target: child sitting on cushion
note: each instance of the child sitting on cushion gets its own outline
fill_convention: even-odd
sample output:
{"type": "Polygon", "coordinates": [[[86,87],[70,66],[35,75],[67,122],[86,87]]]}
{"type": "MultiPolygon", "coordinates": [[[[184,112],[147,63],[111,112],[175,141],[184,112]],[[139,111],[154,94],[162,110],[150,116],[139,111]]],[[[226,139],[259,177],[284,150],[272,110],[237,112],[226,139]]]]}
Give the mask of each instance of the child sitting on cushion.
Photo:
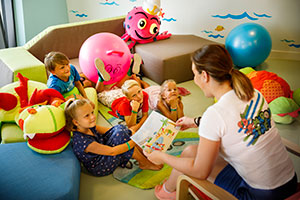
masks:
{"type": "Polygon", "coordinates": [[[148,116],[149,105],[148,104],[148,94],[142,90],[142,89],[136,80],[126,80],[122,86],[122,92],[124,93],[125,97],[121,97],[113,101],[111,108],[112,110],[110,113],[116,117],[117,117],[125,121],[127,126],[130,128],[131,127],[136,129],[136,130],[140,128],[143,123],[144,123],[148,116]]]}
{"type": "Polygon", "coordinates": [[[167,79],[169,80],[164,81],[161,86],[153,86],[147,87],[147,88],[143,90],[148,93],[149,97],[149,105],[150,109],[159,111],[161,113],[168,118],[174,121],[175,122],[180,118],[184,116],[182,100],[181,102],[181,96],[179,96],[179,92],[175,81],[171,79],[167,79]]]}
{"type": "Polygon", "coordinates": [[[94,114],[94,109],[91,103],[85,99],[77,99],[71,98],[66,103],[65,110],[66,122],[66,126],[69,131],[73,131],[73,149],[74,153],[80,162],[82,162],[84,166],[89,172],[95,176],[103,176],[111,174],[118,166],[125,167],[130,158],[136,159],[139,163],[139,167],[142,169],[158,170],[162,168],[162,166],[151,163],[143,154],[140,148],[136,147],[136,145],[130,138],[132,131],[123,125],[117,125],[111,128],[103,127],[96,125],[96,118],[94,114]]]}
{"type": "MultiPolygon", "coordinates": [[[[81,95],[83,96],[81,97],[87,98],[86,92],[85,91],[80,81],[80,76],[78,72],[75,67],[71,63],[70,65],[69,59],[66,55],[60,52],[50,52],[45,56],[44,63],[47,70],[51,73],[48,79],[47,84],[48,88],[52,88],[60,92],[64,97],[68,99],[68,95],[69,97],[71,91],[76,87],[81,95]]],[[[78,93],[79,92],[75,92],[74,94],[78,93]]]]}

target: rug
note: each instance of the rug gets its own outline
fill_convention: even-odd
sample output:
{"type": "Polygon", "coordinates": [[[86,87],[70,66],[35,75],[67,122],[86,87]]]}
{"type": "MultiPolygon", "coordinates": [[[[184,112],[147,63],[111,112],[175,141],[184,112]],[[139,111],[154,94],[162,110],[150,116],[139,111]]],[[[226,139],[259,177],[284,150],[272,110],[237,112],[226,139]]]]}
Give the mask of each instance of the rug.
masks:
{"type": "Polygon", "coordinates": [[[100,101],[98,105],[98,109],[99,113],[103,116],[103,118],[107,120],[107,122],[113,126],[117,125],[123,122],[123,121],[118,118],[115,117],[108,113],[108,111],[110,111],[112,110],[108,107],[104,105],[103,105],[100,101]]]}
{"type": "MultiPolygon", "coordinates": [[[[113,177],[122,182],[141,189],[152,189],[157,185],[161,183],[171,175],[172,168],[166,164],[164,166],[160,171],[143,170],[138,167],[138,163],[135,159],[130,159],[125,168],[118,167],[113,173],[113,177]]],[[[167,153],[175,156],[179,156],[185,147],[194,144],[198,144],[199,138],[198,133],[186,132],[179,132],[176,137],[167,151],[167,153]]]]}

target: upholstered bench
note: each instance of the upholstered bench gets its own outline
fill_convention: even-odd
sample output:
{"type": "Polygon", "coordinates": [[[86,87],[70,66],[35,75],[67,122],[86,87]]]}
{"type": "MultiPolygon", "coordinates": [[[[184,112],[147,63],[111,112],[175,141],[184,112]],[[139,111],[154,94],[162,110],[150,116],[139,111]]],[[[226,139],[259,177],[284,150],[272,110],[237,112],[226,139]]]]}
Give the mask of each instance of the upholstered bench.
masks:
{"type": "Polygon", "coordinates": [[[79,193],[80,171],[80,166],[79,162],[73,153],[70,145],[62,152],[58,154],[45,155],[32,151],[24,142],[22,143],[0,144],[0,189],[0,199],[10,200],[21,199],[40,200],[38,199],[51,200],[71,200],[78,199],[79,193]]]}
{"type": "Polygon", "coordinates": [[[31,54],[25,49],[22,47],[16,47],[18,48],[14,48],[2,49],[0,52],[0,69],[1,73],[0,86],[1,87],[5,85],[18,80],[16,76],[19,71],[24,77],[29,77],[31,81],[32,80],[45,83],[47,82],[47,75],[45,67],[43,63],[31,54]]]}
{"type": "Polygon", "coordinates": [[[193,79],[193,76],[191,68],[191,61],[190,57],[193,52],[201,47],[206,44],[216,43],[215,42],[193,35],[172,35],[169,39],[157,41],[151,43],[145,44],[137,44],[135,47],[135,52],[139,54],[143,58],[144,64],[142,67],[142,71],[145,76],[156,82],[160,84],[167,79],[174,79],[178,83],[193,79]]]}

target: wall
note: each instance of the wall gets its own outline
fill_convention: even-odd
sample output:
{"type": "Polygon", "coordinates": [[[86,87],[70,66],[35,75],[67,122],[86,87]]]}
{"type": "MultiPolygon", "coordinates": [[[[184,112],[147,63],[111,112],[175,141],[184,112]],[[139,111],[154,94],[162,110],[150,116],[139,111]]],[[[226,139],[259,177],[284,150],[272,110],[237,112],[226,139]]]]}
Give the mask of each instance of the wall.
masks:
{"type": "Polygon", "coordinates": [[[64,0],[14,0],[14,9],[16,25],[16,30],[17,46],[25,45],[24,44],[35,36],[40,32],[49,26],[58,24],[67,23],[69,22],[66,1],[64,0]]]}
{"type": "MultiPolygon", "coordinates": [[[[250,1],[242,0],[212,0],[208,1],[200,0],[190,0],[186,1],[178,0],[161,0],[162,13],[165,13],[162,21],[161,32],[167,30],[174,34],[194,34],[212,40],[224,43],[227,35],[233,28],[242,23],[249,22],[253,22],[263,25],[270,33],[272,40],[272,51],[284,53],[296,53],[299,57],[300,49],[300,28],[299,24],[300,14],[299,10],[300,4],[300,0],[291,0],[287,1],[283,0],[254,0],[250,1]],[[218,26],[220,28],[215,30],[218,26]]],[[[142,5],[143,0],[87,0],[83,1],[79,0],[66,0],[67,4],[69,18],[70,22],[80,21],[125,15],[134,7],[142,5]]]]}

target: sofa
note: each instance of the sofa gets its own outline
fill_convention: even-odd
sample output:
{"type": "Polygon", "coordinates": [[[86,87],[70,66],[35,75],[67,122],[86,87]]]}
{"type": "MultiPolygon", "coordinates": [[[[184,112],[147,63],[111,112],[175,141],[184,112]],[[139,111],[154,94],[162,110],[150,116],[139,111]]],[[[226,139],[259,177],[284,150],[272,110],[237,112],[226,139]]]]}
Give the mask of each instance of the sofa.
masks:
{"type": "MultiPolygon", "coordinates": [[[[0,69],[1,73],[0,84],[0,88],[18,80],[16,76],[19,73],[33,81],[46,83],[48,75],[43,62],[45,55],[51,51],[58,51],[62,52],[68,56],[72,64],[75,64],[79,72],[81,71],[78,60],[78,57],[81,46],[88,37],[100,32],[109,32],[121,36],[125,33],[123,26],[124,16],[121,17],[72,23],[52,26],[47,28],[25,44],[24,46],[0,50],[0,69]]],[[[148,44],[137,44],[133,50],[139,53],[144,61],[142,68],[142,73],[152,80],[159,84],[164,80],[170,78],[174,79],[178,82],[189,80],[193,78],[191,67],[190,54],[197,49],[200,45],[211,42],[202,38],[191,35],[187,35],[177,36],[173,35],[169,39],[162,41],[158,41],[148,44]],[[174,48],[180,45],[182,48],[174,48]],[[161,50],[159,54],[157,48],[161,50]]],[[[8,155],[0,155],[1,163],[7,160],[7,165],[16,165],[15,159],[6,160],[10,157],[14,158],[18,157],[17,152],[27,152],[20,155],[25,161],[28,156],[33,158],[35,162],[39,162],[39,159],[50,158],[45,160],[45,166],[47,166],[47,162],[51,162],[51,157],[46,155],[39,157],[37,153],[30,150],[26,145],[22,130],[14,123],[1,122],[1,144],[1,148],[11,153],[8,155]]],[[[13,183],[9,185],[10,189],[16,186],[20,187],[21,182],[12,174],[8,174],[5,180],[15,181],[16,185],[13,183]]],[[[75,162],[76,158],[70,154],[70,144],[66,151],[71,162],[75,162]]],[[[54,159],[60,160],[60,157],[65,154],[64,151],[54,159]]],[[[92,98],[97,103],[97,95],[93,94],[92,98]]],[[[0,196],[7,198],[7,193],[0,193],[0,196]]],[[[59,166],[63,170],[71,163],[65,165],[59,166]]],[[[78,166],[74,171],[78,179],[78,166]]],[[[16,194],[22,195],[22,190],[17,190],[16,194]]],[[[29,161],[24,168],[31,167],[29,161]]],[[[53,198],[56,199],[64,199],[64,196],[53,198]]],[[[95,112],[99,111],[96,103],[95,112]]],[[[71,182],[71,176],[66,178],[71,182]]],[[[1,191],[7,191],[8,186],[1,191]]],[[[78,195],[73,195],[77,199],[78,195]]],[[[78,185],[77,178],[75,182],[78,185]]],[[[77,185],[71,188],[77,188],[77,185]]],[[[66,192],[70,193],[71,190],[66,192]]],[[[37,176],[33,174],[33,177],[37,176]]]]}

